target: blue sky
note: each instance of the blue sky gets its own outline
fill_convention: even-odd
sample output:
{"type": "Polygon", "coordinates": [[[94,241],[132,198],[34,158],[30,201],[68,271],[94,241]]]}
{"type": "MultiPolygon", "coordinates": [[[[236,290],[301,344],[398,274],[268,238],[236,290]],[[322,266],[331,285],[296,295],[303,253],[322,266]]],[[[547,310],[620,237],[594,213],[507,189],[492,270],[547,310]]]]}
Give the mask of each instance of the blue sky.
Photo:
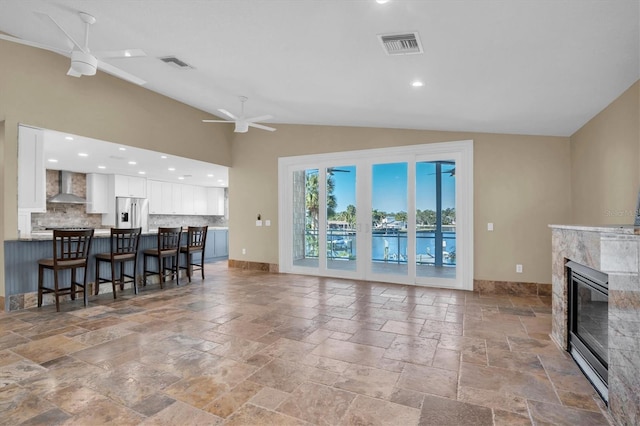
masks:
{"type": "MultiPolygon", "coordinates": [[[[407,163],[389,163],[373,165],[373,192],[372,196],[373,208],[382,211],[390,212],[407,211],[407,163]]],[[[417,194],[416,207],[421,210],[430,209],[435,211],[435,164],[430,162],[417,163],[416,177],[417,176],[416,188],[417,194]]],[[[344,211],[349,204],[356,205],[355,195],[356,183],[356,172],[354,166],[337,166],[333,169],[345,170],[349,172],[334,172],[335,192],[338,205],[335,211],[339,212],[344,211]]],[[[455,177],[450,176],[450,173],[442,173],[443,189],[443,208],[455,207],[455,177]]],[[[446,171],[453,169],[454,165],[443,165],[441,170],[446,171]]]]}

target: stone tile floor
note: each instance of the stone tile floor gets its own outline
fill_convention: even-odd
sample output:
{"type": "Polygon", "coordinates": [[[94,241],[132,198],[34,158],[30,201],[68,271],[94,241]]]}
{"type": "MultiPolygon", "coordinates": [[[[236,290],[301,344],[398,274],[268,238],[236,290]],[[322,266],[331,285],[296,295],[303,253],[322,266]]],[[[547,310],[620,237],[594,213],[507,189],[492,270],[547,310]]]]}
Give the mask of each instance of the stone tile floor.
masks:
{"type": "Polygon", "coordinates": [[[259,425],[526,425],[533,424],[598,425],[610,423],[604,406],[572,360],[550,341],[550,298],[482,295],[469,292],[230,269],[222,262],[206,265],[206,278],[187,285],[144,288],[137,297],[126,290],[115,302],[110,294],[90,298],[90,307],[84,308],[81,301],[64,304],[60,314],[52,306],[0,315],[0,425],[32,424],[259,425]]]}

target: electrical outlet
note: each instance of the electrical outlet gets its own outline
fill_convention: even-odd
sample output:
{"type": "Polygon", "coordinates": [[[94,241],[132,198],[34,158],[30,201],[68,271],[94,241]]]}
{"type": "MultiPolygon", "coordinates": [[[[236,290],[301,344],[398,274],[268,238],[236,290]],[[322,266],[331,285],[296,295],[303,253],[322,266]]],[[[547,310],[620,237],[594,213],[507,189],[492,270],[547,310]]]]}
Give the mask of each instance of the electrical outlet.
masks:
{"type": "Polygon", "coordinates": [[[242,248],[242,254],[245,255],[246,255],[246,248],[242,248]]]}
{"type": "Polygon", "coordinates": [[[494,224],[492,223],[488,223],[487,226],[487,230],[489,231],[493,231],[494,229],[494,224]]]}
{"type": "Polygon", "coordinates": [[[516,273],[523,273],[523,265],[521,264],[517,264],[516,267],[516,273]]]}

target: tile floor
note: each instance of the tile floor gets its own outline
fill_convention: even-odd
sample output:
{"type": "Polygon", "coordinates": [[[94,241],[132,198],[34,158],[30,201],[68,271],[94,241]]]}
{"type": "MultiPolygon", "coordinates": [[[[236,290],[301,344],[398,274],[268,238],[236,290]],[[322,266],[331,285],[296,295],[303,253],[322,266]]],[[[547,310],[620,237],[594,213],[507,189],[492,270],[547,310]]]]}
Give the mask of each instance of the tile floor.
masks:
{"type": "Polygon", "coordinates": [[[550,299],[533,297],[485,296],[467,292],[228,269],[225,262],[206,265],[206,279],[188,285],[145,288],[138,297],[126,292],[115,301],[108,294],[91,298],[88,309],[79,302],[65,304],[60,314],[52,307],[0,314],[0,425],[22,424],[279,425],[520,425],[539,424],[594,425],[609,424],[606,409],[572,360],[550,341],[550,299]]]}

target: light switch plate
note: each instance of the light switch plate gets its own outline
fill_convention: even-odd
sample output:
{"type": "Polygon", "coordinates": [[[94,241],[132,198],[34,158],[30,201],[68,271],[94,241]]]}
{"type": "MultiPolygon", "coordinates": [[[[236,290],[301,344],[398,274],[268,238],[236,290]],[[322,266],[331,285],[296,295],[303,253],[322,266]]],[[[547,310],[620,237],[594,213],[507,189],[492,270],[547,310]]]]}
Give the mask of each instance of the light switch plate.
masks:
{"type": "Polygon", "coordinates": [[[271,226],[271,221],[269,220],[265,220],[265,226],[271,226]]]}
{"type": "Polygon", "coordinates": [[[262,225],[262,220],[256,220],[256,225],[257,227],[261,227],[262,225]]]}
{"type": "Polygon", "coordinates": [[[494,229],[494,224],[492,223],[488,223],[487,226],[487,230],[489,231],[493,231],[494,229]]]}

